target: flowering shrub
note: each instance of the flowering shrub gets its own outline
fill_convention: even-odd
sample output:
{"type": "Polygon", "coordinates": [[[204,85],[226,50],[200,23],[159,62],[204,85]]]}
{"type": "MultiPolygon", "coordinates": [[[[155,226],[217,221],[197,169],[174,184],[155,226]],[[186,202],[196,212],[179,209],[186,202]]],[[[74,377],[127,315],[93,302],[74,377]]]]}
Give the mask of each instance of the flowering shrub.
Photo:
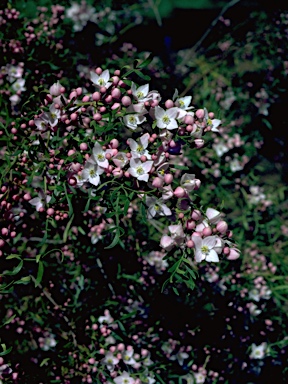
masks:
{"type": "MultiPolygon", "coordinates": [[[[252,35],[247,33],[244,47],[235,37],[232,22],[223,16],[218,21],[232,30],[229,39],[217,40],[218,55],[199,53],[195,61],[186,63],[185,52],[180,52],[183,62],[177,63],[175,73],[167,66],[175,57],[152,57],[129,42],[117,42],[126,31],[142,21],[144,26],[151,6],[160,25],[156,2],[131,3],[127,0],[127,5],[86,1],[35,6],[32,0],[25,8],[18,2],[0,11],[0,22],[6,29],[0,32],[1,48],[0,141],[1,186],[0,251],[1,262],[0,283],[1,317],[0,382],[7,383],[182,383],[258,383],[287,381],[287,330],[287,189],[282,183],[273,164],[258,155],[264,144],[263,129],[248,129],[254,115],[271,130],[273,104],[282,96],[277,86],[277,66],[271,57],[265,82],[258,87],[247,84],[242,60],[244,56],[256,71],[263,71],[266,64],[263,44],[251,51],[252,35]],[[193,68],[193,85],[184,76],[193,68]],[[192,102],[188,89],[196,83],[192,102]],[[230,67],[232,51],[237,69],[230,67]],[[188,88],[180,93],[183,80],[188,88]],[[235,232],[236,246],[230,228],[235,232]]],[[[285,36],[286,15],[279,13],[274,22],[285,36]]],[[[275,27],[267,24],[266,33],[270,39],[275,27]]],[[[264,16],[260,23],[268,23],[264,16]]]]}

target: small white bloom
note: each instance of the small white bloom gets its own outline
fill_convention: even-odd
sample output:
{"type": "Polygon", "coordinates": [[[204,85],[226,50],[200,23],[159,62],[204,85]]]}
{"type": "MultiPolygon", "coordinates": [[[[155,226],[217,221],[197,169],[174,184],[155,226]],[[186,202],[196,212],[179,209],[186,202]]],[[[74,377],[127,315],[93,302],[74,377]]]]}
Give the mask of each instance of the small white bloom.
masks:
{"type": "Polygon", "coordinates": [[[28,202],[32,205],[35,206],[37,211],[38,211],[45,206],[45,204],[50,202],[51,198],[51,196],[47,195],[46,197],[42,191],[40,193],[39,191],[38,197],[32,199],[28,202]]]}
{"type": "Polygon", "coordinates": [[[178,113],[178,109],[177,107],[171,108],[165,111],[164,109],[156,105],[155,110],[155,117],[157,121],[157,127],[161,129],[167,128],[165,129],[172,130],[178,128],[178,125],[176,119],[178,113]]]}
{"type": "Polygon", "coordinates": [[[91,71],[90,74],[90,78],[93,83],[99,88],[103,87],[108,88],[110,87],[112,83],[110,81],[109,83],[110,76],[108,68],[99,75],[94,72],[91,71]]]}
{"type": "Polygon", "coordinates": [[[147,159],[151,159],[151,156],[146,148],[147,148],[149,143],[149,139],[150,135],[147,133],[146,133],[140,137],[138,141],[138,142],[130,138],[127,141],[131,149],[132,158],[139,158],[144,155],[145,157],[146,155],[147,159]]]}
{"type": "Polygon", "coordinates": [[[122,375],[118,376],[114,379],[114,383],[117,384],[134,384],[135,381],[125,370],[122,375]]]}
{"type": "Polygon", "coordinates": [[[122,169],[127,164],[128,160],[125,153],[123,152],[118,152],[117,155],[112,158],[112,160],[116,166],[122,169]]]}
{"type": "Polygon", "coordinates": [[[151,98],[147,98],[147,97],[149,90],[149,84],[146,84],[141,86],[137,88],[136,89],[136,85],[132,82],[131,86],[132,94],[138,102],[144,102],[152,98],[150,97],[151,98]]]}
{"type": "Polygon", "coordinates": [[[21,92],[26,90],[25,85],[24,87],[25,83],[25,79],[19,78],[21,79],[16,80],[12,85],[12,89],[16,92],[20,91],[21,92]]]}
{"type": "Polygon", "coordinates": [[[100,176],[104,171],[103,169],[96,164],[90,163],[88,160],[82,172],[82,180],[88,181],[92,184],[96,186],[100,183],[100,176]]]}
{"type": "Polygon", "coordinates": [[[219,258],[217,253],[215,249],[214,249],[217,243],[217,236],[209,236],[203,239],[199,236],[192,236],[192,239],[195,245],[195,261],[198,263],[204,260],[208,261],[209,262],[219,262],[219,258]]]}
{"type": "Polygon", "coordinates": [[[214,150],[215,150],[218,157],[220,157],[225,153],[229,151],[229,147],[226,145],[225,145],[224,141],[220,141],[216,144],[213,144],[212,146],[214,150]]]}
{"type": "Polygon", "coordinates": [[[153,165],[153,161],[147,161],[142,163],[141,160],[136,158],[137,159],[132,158],[130,161],[130,167],[128,170],[129,173],[134,177],[141,181],[143,181],[147,182],[149,178],[149,174],[148,174],[151,169],[153,165]]]}
{"type": "Polygon", "coordinates": [[[263,359],[265,356],[267,348],[267,344],[265,341],[258,346],[255,346],[257,345],[253,343],[251,347],[252,349],[251,353],[249,357],[251,358],[249,359],[263,359]]]}
{"type": "Polygon", "coordinates": [[[107,159],[106,158],[106,151],[103,150],[101,145],[97,142],[94,145],[93,150],[93,154],[89,160],[90,162],[94,162],[98,164],[98,166],[105,169],[106,168],[109,166],[109,163],[107,159]]]}
{"type": "Polygon", "coordinates": [[[172,213],[170,209],[160,200],[162,199],[156,199],[158,198],[148,196],[146,199],[146,203],[148,207],[147,215],[148,219],[150,219],[156,216],[170,216],[172,213]]]}
{"type": "Polygon", "coordinates": [[[122,353],[122,358],[125,364],[132,365],[134,365],[136,362],[134,358],[133,357],[134,353],[134,349],[132,348],[129,350],[127,350],[122,353]]]}

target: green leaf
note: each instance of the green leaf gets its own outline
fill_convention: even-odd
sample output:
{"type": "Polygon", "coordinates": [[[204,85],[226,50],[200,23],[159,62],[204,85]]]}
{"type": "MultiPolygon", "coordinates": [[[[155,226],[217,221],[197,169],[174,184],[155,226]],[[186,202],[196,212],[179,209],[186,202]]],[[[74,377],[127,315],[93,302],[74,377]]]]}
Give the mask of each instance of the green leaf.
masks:
{"type": "Polygon", "coordinates": [[[68,236],[71,225],[74,218],[74,215],[72,215],[72,216],[67,224],[67,225],[64,232],[63,237],[63,242],[66,243],[68,236]]]}
{"type": "Polygon", "coordinates": [[[12,349],[12,347],[11,347],[7,349],[6,350],[6,346],[5,344],[1,344],[2,349],[3,347],[3,352],[0,352],[0,356],[2,356],[6,355],[10,353],[12,349]]]}
{"type": "Polygon", "coordinates": [[[44,270],[44,266],[42,261],[40,259],[38,266],[38,270],[36,279],[35,283],[35,287],[37,287],[41,283],[43,276],[44,270]]]}
{"type": "Polygon", "coordinates": [[[109,249],[112,248],[118,244],[119,240],[119,231],[117,231],[115,236],[113,240],[109,246],[105,247],[105,249],[109,249]]]}
{"type": "Polygon", "coordinates": [[[4,272],[4,274],[2,275],[11,276],[16,275],[22,268],[23,264],[23,260],[21,260],[17,266],[18,267],[15,267],[12,271],[4,272]]]}

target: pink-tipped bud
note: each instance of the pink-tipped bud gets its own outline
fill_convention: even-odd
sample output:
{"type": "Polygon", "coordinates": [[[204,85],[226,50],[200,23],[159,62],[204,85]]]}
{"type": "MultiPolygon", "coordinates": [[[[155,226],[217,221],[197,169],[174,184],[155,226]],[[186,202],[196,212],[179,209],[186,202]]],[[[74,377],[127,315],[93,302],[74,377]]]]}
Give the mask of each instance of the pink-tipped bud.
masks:
{"type": "Polygon", "coordinates": [[[190,115],[186,115],[184,118],[184,123],[188,125],[192,125],[194,122],[194,117],[190,115]]]}
{"type": "Polygon", "coordinates": [[[227,232],[228,228],[228,226],[226,222],[224,221],[219,221],[216,226],[217,231],[221,233],[221,234],[225,234],[227,232]]]}
{"type": "Polygon", "coordinates": [[[9,232],[10,231],[6,228],[2,228],[1,232],[3,236],[7,236],[9,232]]]}
{"type": "Polygon", "coordinates": [[[228,247],[224,247],[223,252],[224,255],[229,255],[230,253],[230,248],[228,247]]]}
{"type": "Polygon", "coordinates": [[[228,260],[236,260],[240,257],[240,253],[237,249],[233,248],[231,248],[230,251],[229,255],[227,257],[228,260]]]}
{"type": "Polygon", "coordinates": [[[110,153],[106,153],[105,156],[106,159],[109,160],[111,159],[112,155],[110,153]]]}
{"type": "Polygon", "coordinates": [[[72,177],[68,180],[69,185],[74,186],[78,183],[77,182],[76,178],[72,177]]]}
{"type": "Polygon", "coordinates": [[[96,113],[93,115],[93,119],[96,121],[100,121],[102,119],[102,115],[100,113],[96,113]]]}
{"type": "Polygon", "coordinates": [[[110,142],[111,147],[114,149],[118,148],[119,144],[119,141],[116,139],[112,139],[110,142]]]}
{"type": "Polygon", "coordinates": [[[88,149],[88,145],[85,143],[81,143],[80,146],[80,150],[87,150],[88,149]]]}
{"type": "Polygon", "coordinates": [[[121,104],[119,103],[114,103],[111,108],[111,110],[120,110],[121,108],[121,104]]]}
{"type": "Polygon", "coordinates": [[[100,93],[105,93],[107,90],[107,88],[103,86],[101,87],[100,88],[100,93]]]}
{"type": "Polygon", "coordinates": [[[174,194],[177,198],[181,198],[185,196],[186,194],[185,190],[181,187],[177,187],[174,192],[174,194]]]}
{"type": "Polygon", "coordinates": [[[92,95],[93,102],[94,101],[99,101],[101,98],[101,94],[98,92],[94,92],[92,95]]]}
{"type": "Polygon", "coordinates": [[[174,107],[174,102],[170,99],[168,99],[165,103],[165,107],[168,109],[174,107]]]}
{"type": "Polygon", "coordinates": [[[123,176],[123,170],[119,168],[115,168],[112,172],[112,174],[115,176],[113,177],[119,178],[123,176]]]}
{"type": "Polygon", "coordinates": [[[83,102],[89,102],[90,98],[88,95],[85,95],[82,99],[83,102]]]}
{"type": "Polygon", "coordinates": [[[121,96],[121,92],[118,88],[114,88],[111,93],[111,96],[116,99],[119,99],[121,96]]]}
{"type": "Polygon", "coordinates": [[[95,73],[99,75],[102,73],[102,68],[98,67],[95,69],[95,73]]]}
{"type": "Polygon", "coordinates": [[[194,220],[188,220],[186,224],[186,228],[189,230],[191,230],[195,228],[196,226],[196,224],[194,220]]]}
{"type": "Polygon", "coordinates": [[[192,240],[188,240],[186,243],[186,246],[189,248],[193,248],[194,246],[194,242],[192,240]]]}
{"type": "Polygon", "coordinates": [[[68,151],[68,156],[70,156],[74,154],[76,152],[74,151],[76,150],[72,149],[68,151]]]}
{"type": "Polygon", "coordinates": [[[198,119],[203,119],[205,115],[204,109],[200,109],[196,111],[196,115],[198,119]]]}
{"type": "Polygon", "coordinates": [[[214,117],[214,113],[213,112],[209,112],[208,115],[210,119],[213,119],[214,117]]]}
{"type": "Polygon", "coordinates": [[[173,175],[171,174],[165,174],[164,176],[164,180],[166,184],[171,184],[173,181],[173,175]]]}
{"type": "Polygon", "coordinates": [[[79,86],[76,90],[77,95],[80,96],[82,93],[82,88],[80,87],[79,86]]]}
{"type": "Polygon", "coordinates": [[[130,105],[131,105],[131,98],[129,96],[124,96],[121,100],[121,104],[122,102],[123,106],[127,106],[126,107],[130,105]]]}
{"type": "Polygon", "coordinates": [[[153,100],[151,103],[151,107],[153,108],[159,105],[159,101],[157,100],[153,100]]]}
{"type": "Polygon", "coordinates": [[[188,132],[192,132],[193,130],[193,126],[191,125],[187,125],[186,128],[187,133],[188,132]]]}
{"type": "Polygon", "coordinates": [[[203,236],[211,236],[212,234],[212,229],[209,227],[205,227],[202,232],[203,234],[203,236]]]}
{"type": "Polygon", "coordinates": [[[76,96],[78,96],[76,91],[72,91],[69,96],[69,99],[76,98],[78,97],[76,96]]]}
{"type": "Polygon", "coordinates": [[[32,197],[31,197],[30,193],[26,193],[23,197],[25,201],[27,201],[31,200],[32,197]]]}
{"type": "Polygon", "coordinates": [[[191,218],[196,221],[200,220],[202,216],[200,211],[198,210],[194,210],[191,215],[191,218]]]}
{"type": "Polygon", "coordinates": [[[161,188],[163,185],[163,179],[162,179],[159,177],[155,177],[155,178],[152,183],[153,187],[157,188],[161,188]]]}
{"type": "Polygon", "coordinates": [[[202,139],[195,139],[194,142],[197,148],[202,148],[204,145],[204,140],[202,139]]]}
{"type": "Polygon", "coordinates": [[[78,117],[77,113],[73,113],[70,115],[70,119],[73,121],[77,120],[78,117]]]}
{"type": "Polygon", "coordinates": [[[105,102],[109,104],[110,103],[114,100],[113,99],[111,95],[109,95],[105,98],[105,102]]]}
{"type": "Polygon", "coordinates": [[[177,145],[174,140],[171,140],[169,144],[170,148],[175,148],[177,145]]]}
{"type": "Polygon", "coordinates": [[[54,209],[52,208],[48,208],[47,210],[47,214],[50,216],[52,216],[54,213],[54,209]]]}
{"type": "Polygon", "coordinates": [[[147,161],[147,157],[145,155],[141,155],[140,159],[142,162],[146,162],[147,161]]]}

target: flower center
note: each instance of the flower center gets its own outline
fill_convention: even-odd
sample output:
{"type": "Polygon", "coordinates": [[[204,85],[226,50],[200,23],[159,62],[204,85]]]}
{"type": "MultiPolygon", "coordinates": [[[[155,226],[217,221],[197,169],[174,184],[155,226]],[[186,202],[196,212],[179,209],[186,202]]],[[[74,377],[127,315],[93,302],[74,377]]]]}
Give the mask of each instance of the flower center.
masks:
{"type": "Polygon", "coordinates": [[[105,158],[103,154],[98,154],[97,157],[97,159],[101,162],[105,160],[105,158]]]}
{"type": "Polygon", "coordinates": [[[144,169],[140,166],[136,168],[136,170],[137,174],[141,175],[144,174],[144,169]]]}
{"type": "Polygon", "coordinates": [[[137,149],[135,150],[139,153],[143,152],[144,149],[142,145],[138,145],[137,149]]]}
{"type": "Polygon", "coordinates": [[[170,122],[170,120],[168,116],[166,115],[164,115],[162,119],[163,123],[168,125],[170,122]]]}
{"type": "Polygon", "coordinates": [[[135,124],[136,123],[136,119],[133,115],[128,117],[130,118],[128,119],[130,123],[135,124]]]}
{"type": "Polygon", "coordinates": [[[105,84],[105,80],[103,78],[99,78],[98,82],[100,86],[104,86],[105,84]]]}
{"type": "Polygon", "coordinates": [[[94,177],[96,174],[94,169],[90,169],[89,171],[89,175],[90,177],[94,177]]]}
{"type": "Polygon", "coordinates": [[[137,98],[140,99],[144,97],[144,96],[143,92],[139,91],[136,93],[137,98]]]}
{"type": "Polygon", "coordinates": [[[179,100],[179,107],[181,108],[185,107],[185,104],[183,100],[179,100]]]}
{"type": "Polygon", "coordinates": [[[208,246],[205,245],[201,247],[201,252],[206,255],[209,253],[209,249],[208,246]]]}

